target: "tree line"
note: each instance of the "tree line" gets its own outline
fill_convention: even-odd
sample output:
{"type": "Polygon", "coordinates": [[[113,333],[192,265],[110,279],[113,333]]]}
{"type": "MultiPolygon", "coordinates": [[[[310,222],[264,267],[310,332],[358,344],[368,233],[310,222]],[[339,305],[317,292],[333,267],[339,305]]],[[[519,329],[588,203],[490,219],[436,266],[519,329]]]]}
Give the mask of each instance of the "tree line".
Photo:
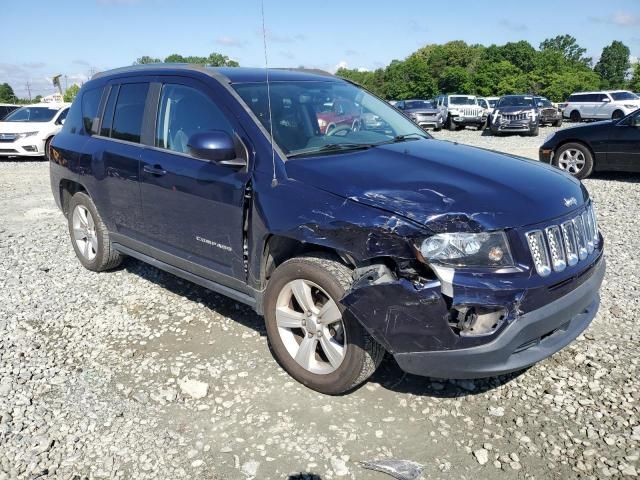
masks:
{"type": "Polygon", "coordinates": [[[571,35],[561,35],[543,41],[536,50],[528,41],[510,42],[500,46],[470,45],[460,39],[443,44],[430,44],[419,49],[403,60],[394,60],[384,68],[371,71],[341,68],[335,74],[356,82],[383,98],[397,100],[413,98],[430,98],[440,93],[456,93],[495,96],[511,93],[532,93],[545,96],[554,101],[562,101],[575,91],[628,88],[636,92],[640,91],[640,64],[635,64],[630,78],[629,48],[620,41],[614,41],[603,49],[600,59],[594,64],[591,58],[584,56],[586,52],[571,35]]]}

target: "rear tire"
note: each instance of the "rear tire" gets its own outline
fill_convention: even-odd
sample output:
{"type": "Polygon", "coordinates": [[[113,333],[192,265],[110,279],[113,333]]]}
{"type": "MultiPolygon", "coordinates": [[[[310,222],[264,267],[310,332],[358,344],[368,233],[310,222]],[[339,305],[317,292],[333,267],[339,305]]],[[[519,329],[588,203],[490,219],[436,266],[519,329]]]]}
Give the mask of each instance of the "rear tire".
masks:
{"type": "Polygon", "coordinates": [[[580,112],[577,110],[573,110],[570,114],[570,120],[573,122],[581,122],[582,118],[580,112]]]}
{"type": "Polygon", "coordinates": [[[345,308],[338,302],[352,284],[352,273],[350,269],[332,257],[321,254],[314,254],[290,259],[279,266],[270,278],[265,294],[264,307],[267,335],[273,352],[278,362],[294,379],[312,389],[328,395],[337,395],[349,391],[369,378],[374,372],[383,358],[384,350],[364,329],[352,315],[344,315],[345,308]]]}
{"type": "Polygon", "coordinates": [[[562,170],[581,180],[588,177],[592,172],[594,164],[591,152],[584,144],[578,143],[568,143],[563,145],[559,148],[554,156],[553,164],[562,170]]]}
{"type": "Polygon", "coordinates": [[[121,263],[122,259],[121,254],[113,249],[109,233],[99,214],[95,205],[90,197],[82,192],[78,192],[71,198],[69,206],[68,223],[69,232],[74,250],[81,264],[89,270],[97,272],[113,269],[121,263]]]}
{"type": "Polygon", "coordinates": [[[530,131],[529,135],[532,136],[538,136],[539,134],[539,125],[537,125],[530,131]]]}

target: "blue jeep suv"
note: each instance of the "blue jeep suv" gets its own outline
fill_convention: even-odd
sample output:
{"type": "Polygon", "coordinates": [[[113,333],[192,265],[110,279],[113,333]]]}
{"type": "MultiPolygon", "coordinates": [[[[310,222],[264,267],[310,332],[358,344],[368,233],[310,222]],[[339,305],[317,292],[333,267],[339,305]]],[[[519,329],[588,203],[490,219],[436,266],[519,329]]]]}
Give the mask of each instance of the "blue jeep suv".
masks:
{"type": "Polygon", "coordinates": [[[597,311],[604,270],[603,241],[588,192],[580,182],[553,166],[432,138],[400,112],[354,84],[319,71],[222,68],[159,64],[118,69],[98,74],[81,88],[62,129],[50,146],[50,172],[53,195],[68,221],[71,242],[81,265],[96,272],[116,268],[124,256],[133,257],[251,306],[265,318],[268,340],[278,361],[295,379],[320,392],[338,394],[354,388],[372,374],[387,351],[406,372],[440,378],[485,377],[523,369],[565,347],[588,326],[597,311]],[[327,132],[320,129],[319,115],[336,102],[350,102],[356,110],[349,115],[378,118],[376,123],[349,119],[327,132]]]}

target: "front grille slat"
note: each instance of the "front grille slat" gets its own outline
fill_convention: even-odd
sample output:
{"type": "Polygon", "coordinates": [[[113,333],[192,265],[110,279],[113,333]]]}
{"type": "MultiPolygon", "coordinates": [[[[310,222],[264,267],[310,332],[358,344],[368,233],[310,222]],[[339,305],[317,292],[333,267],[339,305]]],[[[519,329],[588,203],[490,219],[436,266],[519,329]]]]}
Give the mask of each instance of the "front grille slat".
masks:
{"type": "Polygon", "coordinates": [[[541,230],[533,230],[525,234],[536,272],[541,276],[547,276],[553,271],[560,272],[587,258],[597,247],[599,238],[596,215],[591,203],[583,212],[559,225],[550,225],[541,230]]]}
{"type": "Polygon", "coordinates": [[[521,113],[519,114],[504,114],[503,117],[504,119],[509,121],[520,120],[526,120],[528,117],[526,113],[521,113]]]}

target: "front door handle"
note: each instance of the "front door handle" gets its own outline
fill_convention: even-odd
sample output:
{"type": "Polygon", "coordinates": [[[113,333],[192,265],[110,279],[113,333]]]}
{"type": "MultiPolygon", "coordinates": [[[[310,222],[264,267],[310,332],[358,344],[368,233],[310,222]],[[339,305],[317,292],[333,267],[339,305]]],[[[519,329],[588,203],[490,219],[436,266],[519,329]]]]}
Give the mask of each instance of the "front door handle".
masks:
{"type": "Polygon", "coordinates": [[[166,174],[168,172],[165,170],[159,165],[149,166],[151,165],[146,165],[143,167],[143,171],[152,175],[158,176],[162,176],[166,174]]]}

